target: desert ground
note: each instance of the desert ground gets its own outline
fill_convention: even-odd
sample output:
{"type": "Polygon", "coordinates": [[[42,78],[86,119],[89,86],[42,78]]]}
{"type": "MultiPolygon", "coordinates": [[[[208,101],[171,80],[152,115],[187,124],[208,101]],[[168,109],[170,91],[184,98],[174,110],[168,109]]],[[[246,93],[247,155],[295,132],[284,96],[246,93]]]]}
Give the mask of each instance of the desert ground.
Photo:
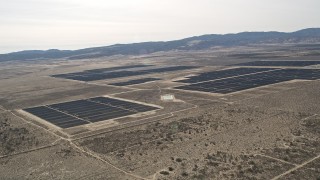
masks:
{"type": "MultiPolygon", "coordinates": [[[[320,180],[320,80],[292,80],[258,87],[226,94],[179,90],[174,88],[182,84],[176,81],[195,74],[229,68],[233,64],[262,60],[319,60],[320,49],[289,45],[261,45],[229,48],[219,47],[204,51],[183,51],[165,52],[136,56],[115,56],[95,59],[75,60],[41,60],[0,62],[0,179],[142,179],[146,180],[167,179],[296,179],[320,180]],[[161,107],[159,110],[63,129],[23,111],[27,108],[90,98],[99,96],[106,96],[161,107]],[[135,70],[172,66],[196,66],[197,68],[186,70],[101,80],[86,82],[53,77],[51,75],[77,72],[88,70],[136,64],[154,65],[150,67],[135,68],[135,70]],[[161,80],[126,86],[115,86],[110,83],[150,77],[162,79],[161,80]],[[166,94],[175,95],[175,100],[165,102],[159,97],[166,94]]],[[[320,69],[317,65],[313,69],[320,69]]]]}

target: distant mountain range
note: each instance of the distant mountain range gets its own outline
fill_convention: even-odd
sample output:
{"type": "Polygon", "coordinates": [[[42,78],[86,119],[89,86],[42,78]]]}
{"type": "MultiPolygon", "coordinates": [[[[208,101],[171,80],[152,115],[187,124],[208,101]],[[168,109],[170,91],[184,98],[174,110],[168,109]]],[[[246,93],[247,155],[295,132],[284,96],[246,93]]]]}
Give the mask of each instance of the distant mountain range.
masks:
{"type": "Polygon", "coordinates": [[[40,50],[33,50],[23,51],[6,54],[0,54],[0,61],[24,60],[39,59],[53,59],[66,58],[71,60],[74,59],[78,59],[95,58],[116,55],[139,55],[162,51],[183,50],[203,50],[218,46],[226,46],[224,47],[260,44],[282,44],[286,43],[299,44],[320,44],[320,28],[310,28],[290,33],[278,32],[245,32],[234,34],[217,35],[216,34],[197,36],[179,40],[160,42],[147,42],[128,44],[117,44],[109,46],[88,48],[76,50],[61,50],[53,49],[44,51],[40,50]]]}

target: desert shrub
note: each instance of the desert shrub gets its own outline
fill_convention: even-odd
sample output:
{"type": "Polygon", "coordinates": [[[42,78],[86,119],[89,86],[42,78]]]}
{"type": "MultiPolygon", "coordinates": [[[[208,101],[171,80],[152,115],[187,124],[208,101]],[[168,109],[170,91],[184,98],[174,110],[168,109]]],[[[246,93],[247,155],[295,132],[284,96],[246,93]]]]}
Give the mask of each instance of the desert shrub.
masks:
{"type": "Polygon", "coordinates": [[[165,171],[161,171],[160,174],[165,175],[169,175],[169,172],[165,171]]]}
{"type": "Polygon", "coordinates": [[[182,174],[181,175],[185,177],[189,175],[188,174],[187,172],[182,172],[182,174]]]}

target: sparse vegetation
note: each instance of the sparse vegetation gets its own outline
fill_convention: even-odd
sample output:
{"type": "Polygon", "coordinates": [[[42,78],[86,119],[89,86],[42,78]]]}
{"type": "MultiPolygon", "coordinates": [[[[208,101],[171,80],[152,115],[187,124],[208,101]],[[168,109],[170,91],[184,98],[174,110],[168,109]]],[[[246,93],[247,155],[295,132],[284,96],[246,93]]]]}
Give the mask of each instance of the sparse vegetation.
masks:
{"type": "Polygon", "coordinates": [[[26,128],[22,127],[21,128],[13,127],[10,125],[9,120],[6,116],[5,118],[0,120],[0,145],[1,143],[0,149],[0,153],[3,154],[10,154],[14,152],[24,146],[28,146],[37,145],[37,143],[38,143],[36,139],[26,128]]]}
{"type": "MultiPolygon", "coordinates": [[[[320,109],[319,81],[313,81],[282,83],[241,92],[219,96],[187,91],[173,90],[172,88],[182,84],[171,81],[188,75],[226,68],[225,63],[232,64],[238,63],[239,59],[228,59],[228,57],[282,57],[289,48],[299,48],[289,45],[278,47],[269,44],[268,47],[241,47],[225,48],[221,47],[199,53],[179,52],[161,53],[150,56],[122,58],[123,63],[145,63],[167,65],[196,64],[202,67],[193,72],[184,71],[156,74],[163,80],[132,86],[125,88],[108,86],[110,80],[87,83],[82,83],[47,77],[52,74],[76,72],[80,69],[107,67],[112,62],[107,59],[99,59],[99,64],[95,64],[96,60],[73,62],[60,61],[51,65],[34,63],[30,66],[13,68],[31,75],[21,76],[7,70],[1,65],[0,69],[8,73],[0,72],[0,105],[20,115],[31,123],[26,123],[21,118],[12,119],[11,115],[0,119],[0,147],[1,155],[10,155],[0,159],[0,175],[6,174],[7,179],[18,179],[7,175],[11,172],[18,174],[20,178],[34,179],[44,177],[41,179],[56,179],[57,174],[62,179],[132,179],[131,174],[148,178],[154,175],[159,179],[270,179],[294,167],[291,163],[300,164],[318,155],[320,151],[319,130],[319,116],[315,115],[320,109]],[[23,108],[93,97],[107,95],[160,106],[164,108],[155,112],[108,121],[98,124],[84,126],[80,128],[59,130],[52,127],[46,130],[31,125],[35,123],[47,127],[37,120],[17,111],[23,108]],[[173,102],[164,102],[159,100],[159,86],[162,93],[174,94],[177,99],[173,102]],[[109,162],[129,174],[123,173],[103,162],[109,162]],[[64,138],[58,141],[56,137],[51,137],[51,131],[64,138]],[[73,144],[63,139],[69,137],[73,144]],[[54,141],[56,145],[47,148],[54,141]],[[14,81],[9,77],[15,77],[14,81]]],[[[303,174],[310,179],[317,179],[317,160],[284,177],[290,179],[299,179],[303,174]]],[[[113,57],[112,63],[118,61],[118,57],[113,57]]],[[[0,110],[0,114],[9,114],[4,110],[0,110]]],[[[137,77],[120,79],[126,81],[137,77]]],[[[249,61],[247,58],[240,61],[249,61]]]]}

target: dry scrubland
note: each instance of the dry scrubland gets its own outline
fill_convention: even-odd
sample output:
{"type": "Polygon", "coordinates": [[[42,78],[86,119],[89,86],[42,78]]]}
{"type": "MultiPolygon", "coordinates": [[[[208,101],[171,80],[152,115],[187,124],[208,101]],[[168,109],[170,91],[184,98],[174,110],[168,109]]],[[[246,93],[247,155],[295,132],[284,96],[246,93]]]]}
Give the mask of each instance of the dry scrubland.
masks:
{"type": "MultiPolygon", "coordinates": [[[[210,51],[181,53],[175,52],[132,57],[117,57],[77,61],[33,61],[19,66],[15,63],[1,65],[0,94],[0,179],[273,179],[320,179],[320,98],[320,81],[296,81],[277,84],[222,96],[211,94],[182,91],[171,89],[179,83],[171,83],[170,80],[197,72],[189,71],[153,75],[164,80],[158,82],[154,82],[125,87],[108,86],[109,80],[86,83],[47,77],[51,74],[80,71],[80,70],[114,66],[120,61],[124,64],[139,63],[158,65],[194,65],[207,66],[196,71],[213,70],[218,69],[225,65],[241,62],[251,61],[252,56],[240,57],[239,52],[253,53],[274,52],[272,46],[255,48],[249,47],[218,49],[210,51]],[[16,110],[23,108],[92,97],[106,95],[158,105],[165,108],[153,114],[117,120],[116,126],[110,127],[101,125],[98,129],[63,131],[48,127],[30,118],[24,116],[16,110]],[[174,93],[178,101],[172,102],[160,102],[160,94],[174,93]],[[75,135],[69,132],[84,132],[75,135]]],[[[307,57],[297,57],[298,52],[287,53],[283,50],[272,54],[282,59],[307,59],[307,57]]],[[[318,58],[308,56],[309,60],[318,58]]],[[[134,78],[122,78],[121,81],[134,78]]]]}

